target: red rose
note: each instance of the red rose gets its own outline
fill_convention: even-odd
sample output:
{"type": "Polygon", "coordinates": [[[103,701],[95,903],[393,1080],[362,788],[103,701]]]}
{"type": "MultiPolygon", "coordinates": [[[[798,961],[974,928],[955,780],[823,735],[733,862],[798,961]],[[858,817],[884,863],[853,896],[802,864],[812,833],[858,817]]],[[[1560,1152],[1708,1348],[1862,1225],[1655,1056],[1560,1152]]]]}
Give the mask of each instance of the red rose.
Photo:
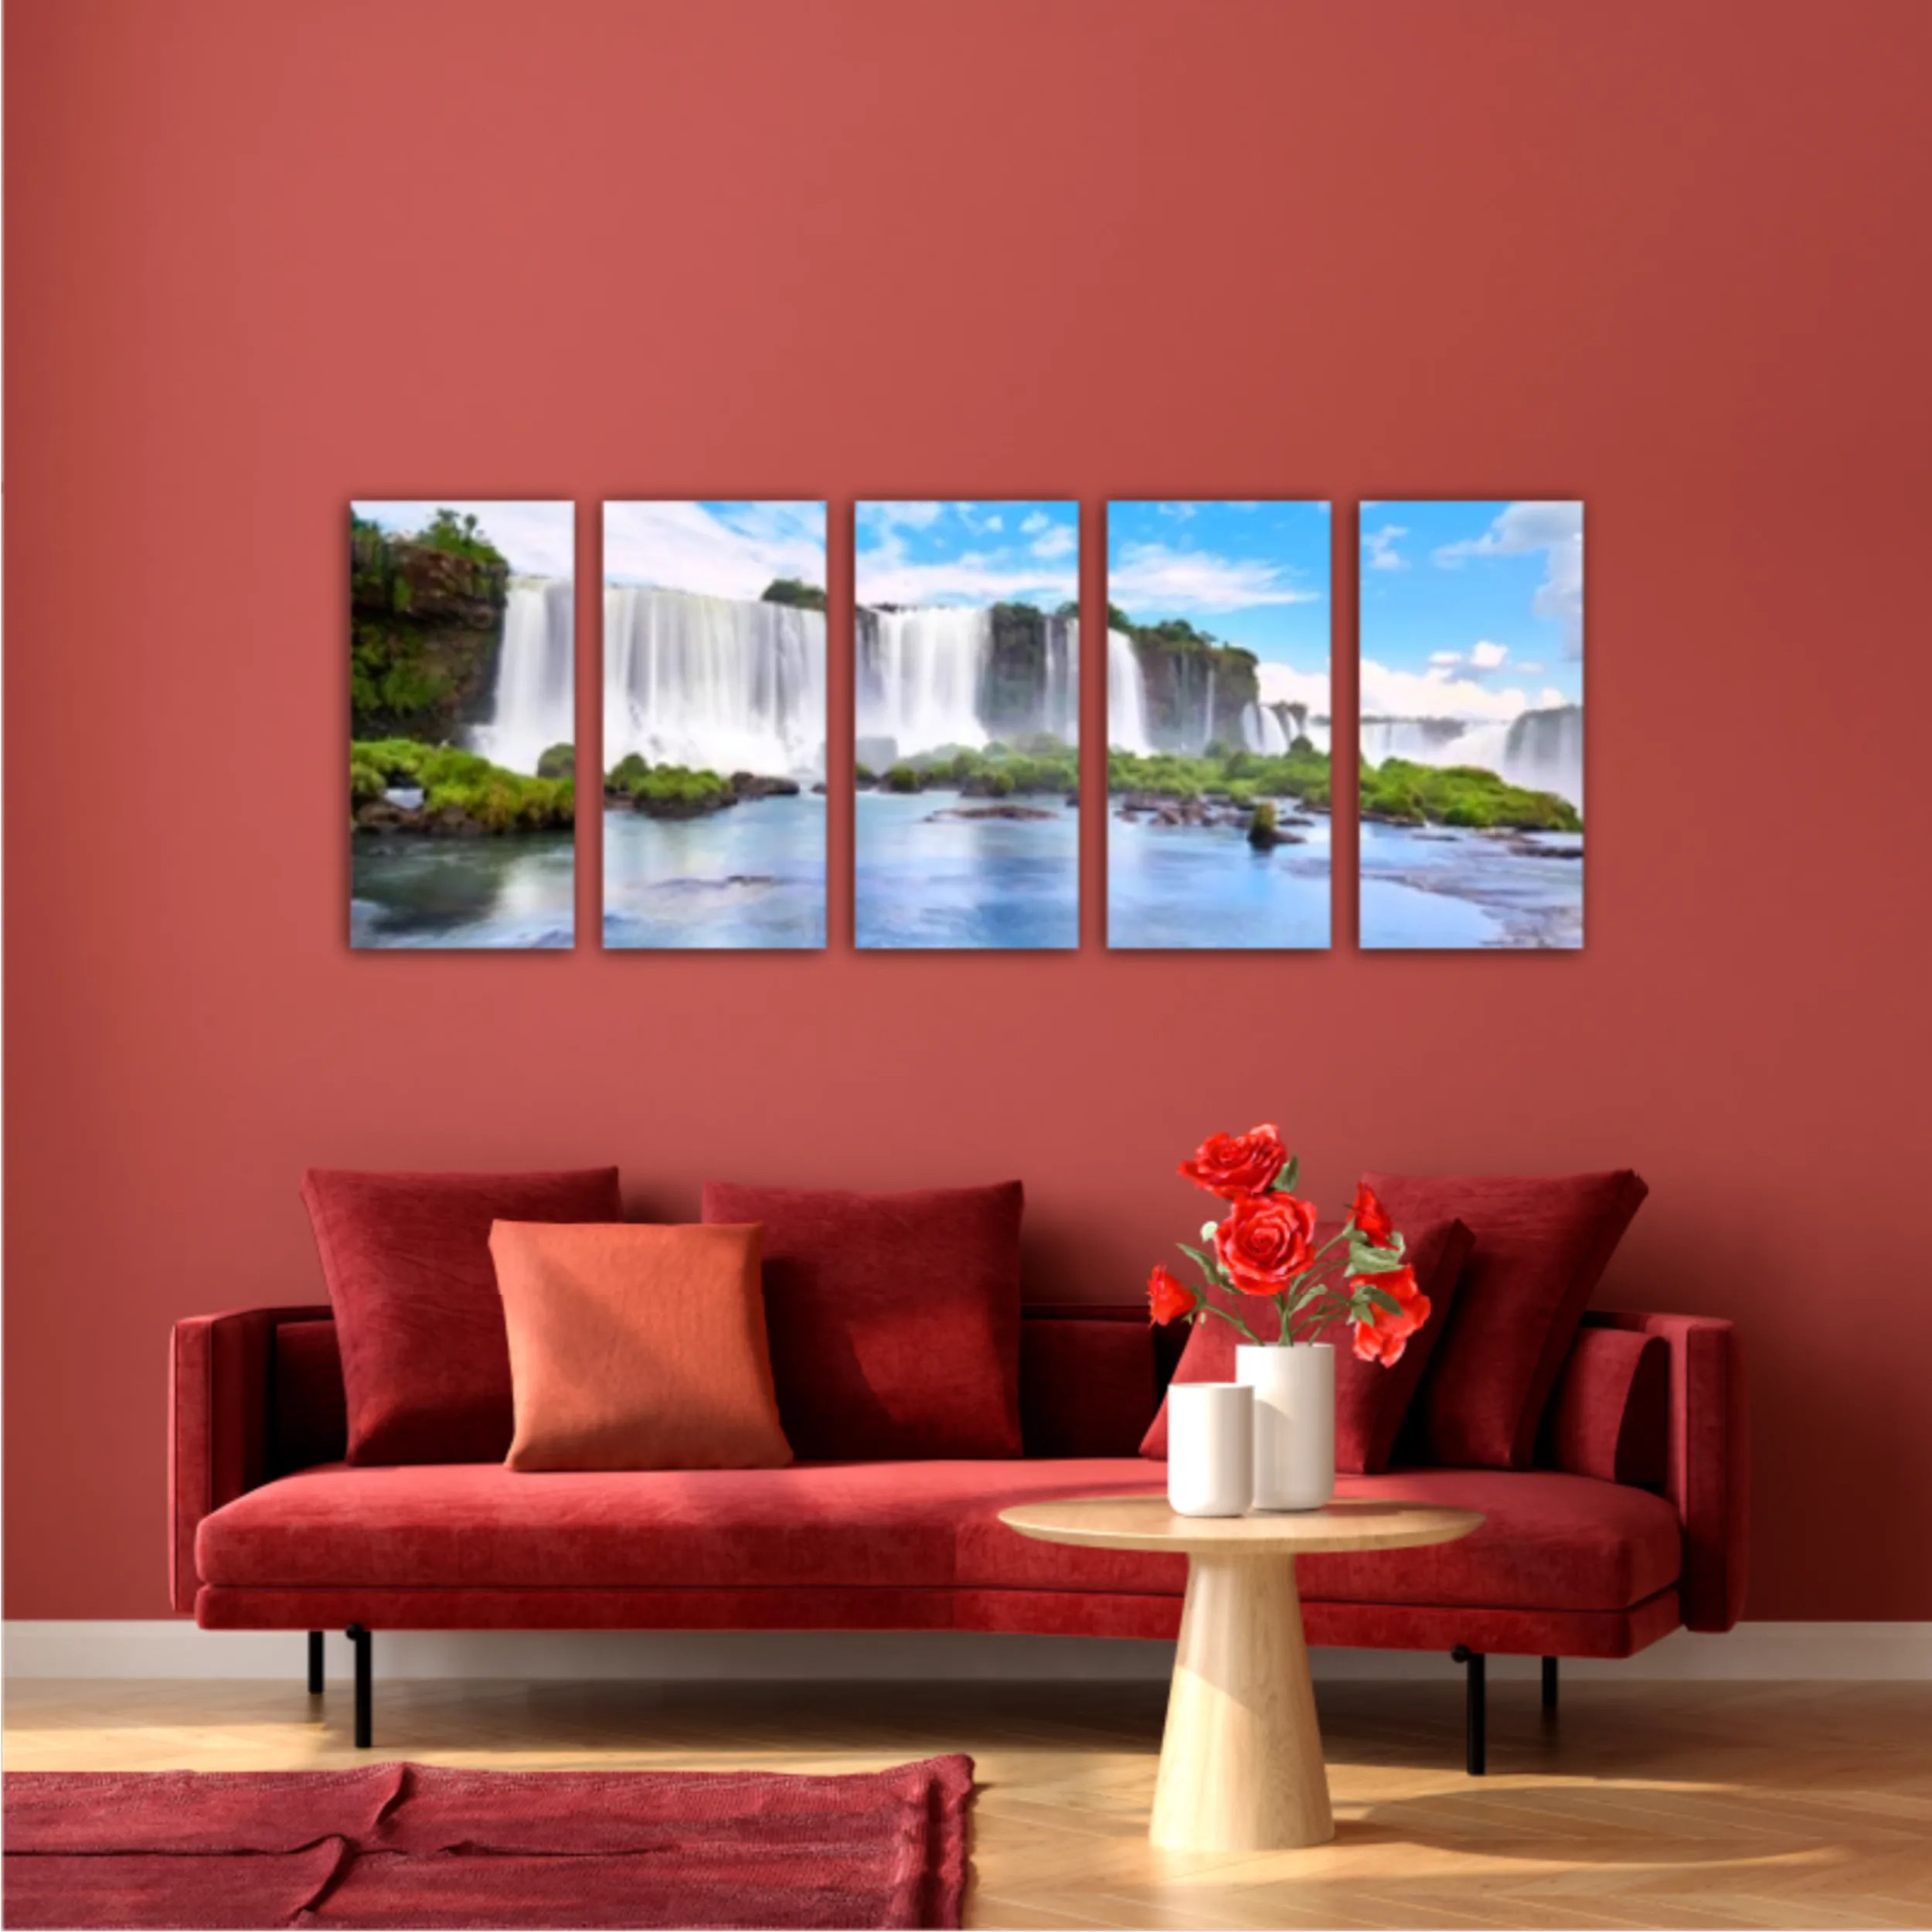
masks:
{"type": "Polygon", "coordinates": [[[1286,1193],[1236,1199],[1227,1216],[1213,1232],[1216,1255],[1237,1288],[1252,1295],[1274,1295],[1285,1287],[1290,1278],[1307,1267],[1311,1261],[1315,1210],[1311,1204],[1286,1193]]]}
{"type": "Polygon", "coordinates": [[[1152,1321],[1156,1325],[1165,1325],[1193,1311],[1197,1299],[1194,1293],[1164,1266],[1155,1266],[1150,1276],[1147,1290],[1152,1321]]]}
{"type": "Polygon", "coordinates": [[[1372,1189],[1365,1182],[1359,1183],[1350,1214],[1355,1226],[1370,1244],[1379,1247],[1393,1247],[1394,1230],[1386,1212],[1372,1189]]]}
{"type": "Polygon", "coordinates": [[[1402,1306],[1398,1314],[1371,1302],[1366,1318],[1349,1317],[1354,1328],[1353,1351],[1359,1359],[1391,1367],[1401,1358],[1408,1338],[1427,1321],[1431,1311],[1431,1302],[1420,1290],[1412,1267],[1406,1266],[1387,1273],[1351,1277],[1351,1289],[1376,1288],[1393,1297],[1402,1306]]]}
{"type": "Polygon", "coordinates": [[[1203,1142],[1191,1158],[1181,1164],[1178,1172],[1209,1192],[1230,1199],[1265,1193],[1287,1164],[1289,1156],[1274,1124],[1264,1124],[1241,1135],[1216,1133],[1203,1142]]]}

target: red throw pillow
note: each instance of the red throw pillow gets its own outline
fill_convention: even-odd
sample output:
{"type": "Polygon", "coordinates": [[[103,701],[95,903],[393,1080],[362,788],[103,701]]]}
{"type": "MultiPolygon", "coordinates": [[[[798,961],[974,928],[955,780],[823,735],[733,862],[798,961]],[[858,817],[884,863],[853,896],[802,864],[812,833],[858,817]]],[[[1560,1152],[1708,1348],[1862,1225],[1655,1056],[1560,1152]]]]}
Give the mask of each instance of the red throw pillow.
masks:
{"type": "Polygon", "coordinates": [[[359,1464],[502,1461],[512,1440],[513,1406],[505,1325],[488,1243],[493,1221],[611,1223],[622,1219],[617,1168],[525,1174],[368,1173],[311,1169],[302,1185],[335,1314],[348,1411],[348,1461],[359,1464]]]}
{"type": "Polygon", "coordinates": [[[757,1226],[532,1224],[498,1222],[489,1237],[506,1321],[515,1401],[515,1437],[505,1461],[515,1471],[741,1469],[784,1467],[793,1460],[774,1403],[760,1275],[760,1231],[757,1226]]]}
{"type": "Polygon", "coordinates": [[[1454,1314],[1416,1400],[1418,1451],[1434,1464],[1458,1467],[1530,1468],[1543,1413],[1590,1298],[1615,1247],[1648,1190],[1640,1177],[1628,1171],[1566,1176],[1518,1178],[1366,1175],[1397,1225],[1456,1216],[1471,1228],[1475,1246],[1458,1292],[1454,1314]]]}
{"type": "Polygon", "coordinates": [[[774,1376],[785,1433],[800,1460],[877,1461],[947,1458],[1018,1458],[1022,1452],[1018,1403],[1021,1183],[1015,1182],[981,1188],[873,1194],[706,1183],[702,1206],[705,1222],[763,1225],[764,1295],[774,1376]]]}
{"type": "MultiPolygon", "coordinates": [[[[1444,1328],[1458,1281],[1474,1243],[1468,1229],[1454,1220],[1403,1229],[1419,1289],[1432,1303],[1430,1319],[1408,1341],[1399,1362],[1388,1369],[1355,1356],[1349,1325],[1339,1323],[1321,1335],[1335,1350],[1337,1470],[1352,1474],[1380,1474],[1389,1468],[1398,1434],[1430,1356],[1444,1328]]],[[[1234,1380],[1238,1334],[1226,1322],[1205,1316],[1193,1325],[1173,1379],[1185,1383],[1234,1380]]],[[[1141,1455],[1161,1461],[1167,1457],[1167,1407],[1165,1400],[1141,1447],[1141,1455]]],[[[1315,1239],[1318,1247],[1339,1231],[1339,1223],[1317,1227],[1315,1239]]],[[[1241,1296],[1219,1295],[1216,1298],[1240,1311],[1241,1296]]],[[[1262,1316],[1272,1320],[1273,1312],[1264,1302],[1258,1304],[1262,1316]]]]}

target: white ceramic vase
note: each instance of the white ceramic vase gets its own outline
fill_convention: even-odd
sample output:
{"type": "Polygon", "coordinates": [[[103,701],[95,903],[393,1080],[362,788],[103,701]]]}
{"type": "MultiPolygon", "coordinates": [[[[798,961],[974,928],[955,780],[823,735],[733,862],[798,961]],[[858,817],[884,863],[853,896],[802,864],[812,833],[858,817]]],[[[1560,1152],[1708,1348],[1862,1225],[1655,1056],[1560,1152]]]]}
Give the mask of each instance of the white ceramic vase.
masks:
{"type": "Polygon", "coordinates": [[[1168,1492],[1170,1505],[1179,1514],[1198,1517],[1239,1515],[1250,1506],[1253,1477],[1253,1389],[1241,1383],[1172,1383],[1168,1389],[1168,1492]]]}
{"type": "Polygon", "coordinates": [[[1335,1488],[1335,1383],[1333,1349],[1328,1344],[1298,1343],[1284,1346],[1241,1345],[1236,1352],[1238,1381],[1254,1391],[1253,1508],[1265,1510],[1300,1511],[1318,1509],[1332,1499],[1335,1488]]]}

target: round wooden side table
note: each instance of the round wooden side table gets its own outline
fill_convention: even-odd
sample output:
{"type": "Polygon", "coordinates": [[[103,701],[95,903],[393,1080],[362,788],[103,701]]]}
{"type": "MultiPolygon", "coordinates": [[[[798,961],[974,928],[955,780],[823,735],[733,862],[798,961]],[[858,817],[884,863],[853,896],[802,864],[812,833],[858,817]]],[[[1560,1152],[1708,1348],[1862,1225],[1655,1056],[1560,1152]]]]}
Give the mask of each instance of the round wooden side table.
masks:
{"type": "Polygon", "coordinates": [[[1485,1520],[1478,1511],[1366,1499],[1337,1501],[1318,1511],[1210,1519],[1179,1515],[1161,1495],[1070,1499],[1026,1504],[1002,1512],[1002,1523],[1039,1541],[1186,1555],[1189,1570],[1148,1835],[1156,1846],[1190,1851],[1249,1851],[1308,1846],[1332,1838],[1334,1828],[1294,1568],[1298,1553],[1385,1550],[1453,1541],[1472,1532],[1485,1520]]]}

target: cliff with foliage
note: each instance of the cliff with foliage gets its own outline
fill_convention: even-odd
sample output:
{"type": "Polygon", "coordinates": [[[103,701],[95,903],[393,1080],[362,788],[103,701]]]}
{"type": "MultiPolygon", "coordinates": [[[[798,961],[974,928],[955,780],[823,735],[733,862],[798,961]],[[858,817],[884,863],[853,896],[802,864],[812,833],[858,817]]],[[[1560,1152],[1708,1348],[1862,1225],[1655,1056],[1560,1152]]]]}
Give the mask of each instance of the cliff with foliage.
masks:
{"type": "Polygon", "coordinates": [[[794,578],[774,579],[761,594],[760,601],[823,612],[827,610],[826,591],[822,588],[794,578]]]}
{"type": "Polygon", "coordinates": [[[1247,706],[1259,702],[1258,661],[1252,652],[1220,641],[1182,620],[1172,619],[1154,624],[1138,624],[1118,607],[1109,605],[1109,628],[1122,631],[1131,640],[1143,675],[1148,732],[1155,746],[1175,750],[1200,744],[1202,733],[1233,745],[1240,743],[1239,721],[1247,706]]]}
{"type": "Polygon", "coordinates": [[[1040,714],[1042,696],[1048,689],[1049,679],[1049,619],[1041,610],[1029,604],[1002,602],[991,606],[992,643],[990,653],[982,671],[978,713],[988,732],[995,739],[1018,736],[1031,730],[1040,714]]]}
{"type": "Polygon", "coordinates": [[[502,645],[510,570],[507,560],[478,532],[474,520],[441,512],[428,528],[413,536],[399,536],[352,516],[351,531],[351,736],[367,741],[403,738],[437,743],[457,739],[464,726],[479,721],[489,703],[502,645]]]}

